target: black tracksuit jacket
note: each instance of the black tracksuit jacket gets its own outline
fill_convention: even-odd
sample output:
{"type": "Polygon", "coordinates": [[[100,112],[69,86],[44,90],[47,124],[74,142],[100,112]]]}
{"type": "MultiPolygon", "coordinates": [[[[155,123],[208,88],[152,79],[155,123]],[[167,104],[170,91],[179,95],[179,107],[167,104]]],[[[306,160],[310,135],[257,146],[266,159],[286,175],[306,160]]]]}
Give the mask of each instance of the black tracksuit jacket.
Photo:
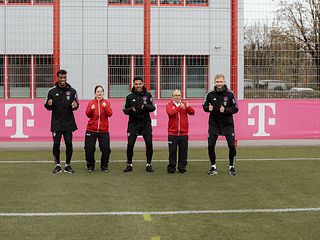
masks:
{"type": "Polygon", "coordinates": [[[144,86],[142,92],[137,92],[133,87],[130,93],[126,97],[125,102],[122,109],[125,114],[129,116],[127,131],[129,133],[141,135],[152,132],[150,113],[151,112],[155,111],[155,107],[153,101],[151,93],[147,91],[144,86]]]}
{"type": "Polygon", "coordinates": [[[51,132],[66,131],[73,131],[77,130],[77,126],[75,120],[73,112],[79,108],[79,103],[77,96],[76,90],[66,83],[66,87],[62,88],[56,82],[56,86],[50,89],[49,89],[47,97],[44,105],[47,110],[52,110],[51,125],[51,132]],[[72,108],[71,105],[73,101],[77,101],[78,105],[76,108],[72,108]],[[51,99],[53,100],[53,104],[51,106],[47,103],[51,99]]]}
{"type": "Polygon", "coordinates": [[[208,92],[208,93],[203,104],[203,109],[205,112],[209,112],[209,102],[213,106],[213,110],[210,112],[209,121],[209,134],[220,135],[224,135],[222,136],[228,135],[234,133],[234,126],[233,115],[239,111],[236,99],[232,91],[231,92],[225,84],[222,91],[217,91],[217,89],[215,86],[213,91],[208,92]],[[220,111],[220,106],[224,106],[225,110],[222,114],[220,111]]]}

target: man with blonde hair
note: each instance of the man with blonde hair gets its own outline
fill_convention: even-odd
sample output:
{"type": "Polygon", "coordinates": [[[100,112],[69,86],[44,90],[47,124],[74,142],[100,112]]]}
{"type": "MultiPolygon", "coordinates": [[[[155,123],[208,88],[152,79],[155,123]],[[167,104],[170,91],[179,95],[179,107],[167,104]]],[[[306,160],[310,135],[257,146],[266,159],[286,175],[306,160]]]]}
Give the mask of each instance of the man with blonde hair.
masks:
{"type": "Polygon", "coordinates": [[[226,84],[225,77],[221,74],[217,74],[215,77],[215,85],[214,90],[210,91],[206,96],[205,100],[203,104],[203,110],[210,113],[209,117],[208,146],[208,152],[211,164],[211,167],[208,173],[210,175],[214,175],[218,173],[216,165],[216,159],[215,148],[217,139],[219,135],[225,136],[228,144],[229,152],[229,173],[232,177],[236,175],[235,167],[234,166],[236,157],[235,134],[234,127],[233,114],[238,113],[238,107],[236,99],[233,92],[229,90],[226,84]]]}

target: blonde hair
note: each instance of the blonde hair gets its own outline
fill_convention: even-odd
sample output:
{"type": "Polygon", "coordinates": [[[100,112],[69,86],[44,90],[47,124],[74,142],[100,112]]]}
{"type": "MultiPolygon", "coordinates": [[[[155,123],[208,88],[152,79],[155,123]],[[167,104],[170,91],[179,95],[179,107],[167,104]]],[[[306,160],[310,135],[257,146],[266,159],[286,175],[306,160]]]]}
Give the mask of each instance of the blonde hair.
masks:
{"type": "Polygon", "coordinates": [[[214,79],[215,80],[220,79],[218,78],[223,78],[225,81],[225,76],[222,74],[217,74],[214,79]]]}

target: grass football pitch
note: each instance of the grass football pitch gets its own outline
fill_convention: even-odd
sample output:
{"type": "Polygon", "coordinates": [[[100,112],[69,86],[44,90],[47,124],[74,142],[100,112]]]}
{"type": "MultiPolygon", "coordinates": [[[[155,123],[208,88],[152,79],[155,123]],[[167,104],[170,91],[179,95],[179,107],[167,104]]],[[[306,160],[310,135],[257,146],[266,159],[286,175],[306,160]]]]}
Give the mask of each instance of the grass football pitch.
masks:
{"type": "Polygon", "coordinates": [[[51,151],[0,151],[0,240],[69,239],[86,240],[93,239],[155,240],[192,239],[268,240],[272,239],[309,240],[320,240],[320,182],[319,178],[320,156],[320,147],[264,147],[254,148],[244,147],[238,149],[238,158],[236,163],[237,177],[228,176],[227,148],[217,148],[217,165],[219,173],[213,177],[206,174],[210,167],[206,149],[189,149],[189,161],[186,174],[167,174],[166,170],[168,153],[166,148],[154,151],[154,173],[145,173],[145,151],[135,150],[133,172],[126,174],[121,171],[125,168],[125,150],[112,150],[109,174],[99,171],[99,162],[95,172],[87,173],[84,161],[84,151],[75,150],[72,164],[76,174],[61,173],[57,175],[52,174],[51,151]]]}

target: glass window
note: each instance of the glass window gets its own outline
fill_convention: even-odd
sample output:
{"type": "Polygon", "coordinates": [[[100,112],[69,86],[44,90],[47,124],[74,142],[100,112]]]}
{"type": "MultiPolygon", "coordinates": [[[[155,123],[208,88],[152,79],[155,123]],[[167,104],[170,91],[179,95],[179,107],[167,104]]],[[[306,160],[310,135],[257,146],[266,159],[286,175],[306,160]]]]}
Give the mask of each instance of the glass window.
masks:
{"type": "Polygon", "coordinates": [[[31,0],[8,0],[7,2],[10,4],[14,4],[25,3],[30,3],[31,5],[31,0]]]}
{"type": "Polygon", "coordinates": [[[182,57],[180,56],[161,56],[160,59],[160,96],[161,98],[165,97],[171,97],[171,92],[175,89],[181,89],[182,91],[182,57]]]}
{"type": "Polygon", "coordinates": [[[186,78],[185,76],[186,84],[186,97],[191,98],[203,98],[206,94],[207,90],[208,72],[208,56],[186,56],[186,78]]]}
{"type": "MultiPolygon", "coordinates": [[[[140,5],[144,4],[144,0],[135,0],[135,4],[142,4],[140,5]]],[[[157,4],[157,0],[150,0],[150,2],[152,5],[156,5],[157,4]]]]}
{"type": "MultiPolygon", "coordinates": [[[[154,98],[156,95],[156,82],[157,76],[156,72],[157,64],[157,57],[155,56],[151,56],[150,63],[150,91],[154,98]]],[[[144,63],[143,56],[141,55],[139,56],[135,56],[134,72],[134,76],[144,76],[144,63]]]]}
{"type": "Polygon", "coordinates": [[[36,55],[34,59],[34,68],[35,70],[34,75],[36,90],[36,97],[46,97],[49,89],[54,86],[54,82],[53,63],[53,59],[52,55],[36,55]]]}
{"type": "Polygon", "coordinates": [[[180,0],[160,0],[160,4],[167,5],[172,5],[170,4],[175,5],[182,5],[182,1],[180,0]]]}
{"type": "Polygon", "coordinates": [[[108,66],[109,98],[123,98],[130,90],[130,79],[131,57],[127,55],[110,55],[108,58],[108,66]]]}
{"type": "Polygon", "coordinates": [[[208,3],[208,1],[206,0],[186,0],[186,4],[189,5],[207,5],[208,3]]]}
{"type": "Polygon", "coordinates": [[[109,0],[108,3],[108,4],[112,5],[110,4],[116,4],[119,5],[117,4],[123,5],[127,5],[131,4],[131,1],[129,0],[109,0]]]}
{"type": "Polygon", "coordinates": [[[8,60],[9,64],[8,69],[10,93],[10,98],[17,98],[22,97],[26,98],[30,97],[30,92],[31,70],[31,60],[30,56],[16,55],[12,55],[14,56],[8,56],[8,60]]]}
{"type": "Polygon", "coordinates": [[[4,98],[4,56],[1,56],[0,54],[0,98],[4,98]]]}
{"type": "Polygon", "coordinates": [[[34,0],[34,3],[37,4],[45,4],[52,3],[55,1],[53,0],[34,0]]]}

